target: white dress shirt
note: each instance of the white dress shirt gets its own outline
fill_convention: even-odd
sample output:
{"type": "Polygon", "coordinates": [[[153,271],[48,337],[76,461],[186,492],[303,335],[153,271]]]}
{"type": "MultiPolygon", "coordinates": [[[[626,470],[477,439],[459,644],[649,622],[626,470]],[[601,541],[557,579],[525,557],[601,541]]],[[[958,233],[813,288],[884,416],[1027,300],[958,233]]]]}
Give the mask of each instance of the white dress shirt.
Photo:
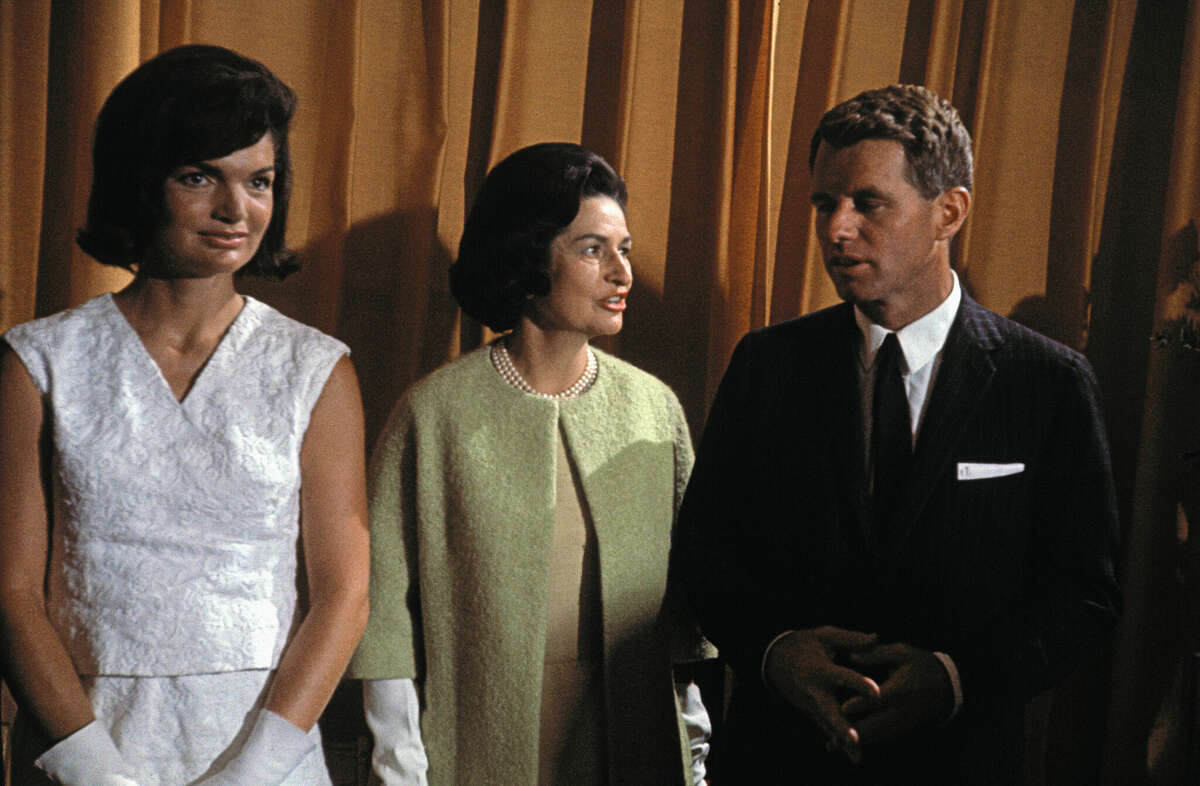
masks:
{"type": "MultiPolygon", "coordinates": [[[[932,388],[941,364],[942,351],[961,301],[962,294],[957,275],[952,270],[953,283],[951,292],[943,302],[930,312],[895,332],[900,346],[902,357],[902,376],[909,405],[914,449],[916,440],[929,400],[928,393],[932,388]]],[[[876,355],[885,339],[891,331],[873,322],[855,306],[854,315],[863,338],[860,348],[858,366],[865,439],[864,450],[869,462],[876,355]]],[[[867,463],[868,471],[874,469],[867,463]]]]}

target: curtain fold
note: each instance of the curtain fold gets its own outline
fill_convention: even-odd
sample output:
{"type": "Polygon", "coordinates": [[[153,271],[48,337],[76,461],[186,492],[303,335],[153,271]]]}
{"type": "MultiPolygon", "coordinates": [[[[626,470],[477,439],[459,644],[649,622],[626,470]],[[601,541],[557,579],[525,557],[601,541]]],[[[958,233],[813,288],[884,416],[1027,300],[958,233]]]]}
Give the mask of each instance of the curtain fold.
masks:
{"type": "Polygon", "coordinates": [[[836,294],[825,276],[813,232],[812,214],[809,200],[811,183],[808,161],[812,133],[824,112],[838,101],[840,94],[837,77],[844,57],[845,36],[851,3],[845,1],[812,3],[799,31],[803,43],[795,91],[778,221],[776,254],[786,264],[777,264],[773,290],[771,321],[777,322],[836,301],[836,294]]]}
{"type": "MultiPolygon", "coordinates": [[[[725,89],[723,177],[728,183],[728,193],[723,188],[718,232],[723,232],[713,290],[709,355],[709,367],[724,367],[737,341],[749,330],[766,325],[773,264],[770,249],[774,244],[766,230],[771,198],[772,65],[778,8],[774,0],[749,0],[729,3],[726,22],[725,89]]],[[[710,391],[715,391],[716,376],[709,375],[710,391]]]]}
{"type": "MultiPolygon", "coordinates": [[[[1125,436],[1137,445],[1127,523],[1123,582],[1127,608],[1118,631],[1108,725],[1108,741],[1123,740],[1125,745],[1109,745],[1105,751],[1105,783],[1190,783],[1200,776],[1200,729],[1194,724],[1199,708],[1184,695],[1194,652],[1200,652],[1200,416],[1200,243],[1196,237],[1200,217],[1200,92],[1200,3],[1177,7],[1146,35],[1166,51],[1156,83],[1162,110],[1154,115],[1166,120],[1157,138],[1141,137],[1138,144],[1155,146],[1169,157],[1157,183],[1164,181],[1160,219],[1144,229],[1156,241],[1143,258],[1153,303],[1140,310],[1158,336],[1146,362],[1145,384],[1132,392],[1124,389],[1124,401],[1138,407],[1140,430],[1125,436]]],[[[1129,340],[1145,339],[1134,332],[1129,340]]]]}
{"type": "Polygon", "coordinates": [[[42,191],[46,154],[45,147],[50,39],[50,2],[0,3],[0,92],[5,98],[0,104],[0,217],[0,253],[4,257],[0,272],[0,324],[6,327],[34,317],[42,208],[42,191]]]}
{"type": "Polygon", "coordinates": [[[635,283],[623,334],[601,344],[663,378],[677,391],[696,435],[735,344],[746,331],[838,302],[819,258],[809,202],[808,141],[824,110],[861,90],[897,81],[926,83],[958,106],[976,141],[976,186],[971,217],[951,250],[967,288],[985,305],[1088,353],[1102,380],[1125,529],[1122,576],[1128,600],[1113,663],[1100,657],[1035,707],[1035,778],[1048,783],[1129,782],[1172,771],[1171,679],[1183,646],[1196,646],[1200,553],[1183,532],[1200,520],[1195,500],[1179,489],[1200,487],[1178,455],[1191,440],[1198,354],[1152,347],[1146,336],[1189,315],[1186,288],[1196,284],[1195,241],[1200,199],[1198,0],[872,0],[272,0],[113,0],[104,3],[0,2],[0,330],[125,284],[127,273],[95,264],[73,245],[89,189],[91,127],[103,99],[123,75],[163,48],[190,42],[222,44],[264,61],[297,91],[300,103],[291,138],[295,181],[287,239],[305,268],[284,283],[244,280],[243,290],[349,342],[361,381],[372,440],[396,398],[416,379],[491,335],[457,310],[446,280],[466,211],[489,166],[523,145],[546,140],[579,141],[609,158],[628,179],[635,283]]]}

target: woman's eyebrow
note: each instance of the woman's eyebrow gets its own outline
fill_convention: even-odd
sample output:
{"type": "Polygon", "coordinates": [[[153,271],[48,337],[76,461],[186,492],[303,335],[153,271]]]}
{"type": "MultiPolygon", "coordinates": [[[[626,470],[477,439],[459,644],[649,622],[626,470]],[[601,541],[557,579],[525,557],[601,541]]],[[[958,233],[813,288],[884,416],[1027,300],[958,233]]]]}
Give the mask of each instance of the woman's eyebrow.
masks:
{"type": "MultiPolygon", "coordinates": [[[[572,242],[577,242],[581,240],[594,240],[603,242],[607,242],[609,240],[609,236],[604,235],[597,233],[584,233],[572,239],[572,242]]],[[[626,235],[619,243],[625,243],[633,241],[631,235],[626,235]]]]}

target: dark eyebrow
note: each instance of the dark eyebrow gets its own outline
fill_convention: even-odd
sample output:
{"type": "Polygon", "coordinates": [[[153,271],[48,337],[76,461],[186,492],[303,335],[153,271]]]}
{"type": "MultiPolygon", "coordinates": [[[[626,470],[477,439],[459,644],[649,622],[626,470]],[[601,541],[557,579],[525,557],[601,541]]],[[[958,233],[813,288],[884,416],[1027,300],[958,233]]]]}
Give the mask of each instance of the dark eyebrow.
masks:
{"type": "MultiPolygon", "coordinates": [[[[571,242],[573,243],[585,240],[593,240],[601,242],[607,242],[609,237],[594,233],[585,233],[574,238],[571,242]]],[[[632,239],[631,235],[627,235],[618,243],[631,243],[632,239]]]]}
{"type": "MultiPolygon", "coordinates": [[[[853,200],[860,201],[865,199],[881,201],[889,201],[889,196],[883,192],[873,188],[865,188],[854,191],[850,196],[853,200]]],[[[834,198],[824,192],[813,192],[810,196],[810,203],[815,204],[828,201],[834,198]]]]}
{"type": "Polygon", "coordinates": [[[220,169],[205,162],[183,163],[176,169],[184,169],[191,168],[196,169],[205,174],[213,175],[220,174],[220,169]]]}
{"type": "MultiPolygon", "coordinates": [[[[189,164],[181,164],[177,169],[193,168],[207,175],[220,176],[223,174],[220,168],[206,162],[201,161],[189,164]]],[[[261,168],[252,173],[250,177],[256,177],[265,174],[274,173],[275,169],[274,164],[261,168]]]]}

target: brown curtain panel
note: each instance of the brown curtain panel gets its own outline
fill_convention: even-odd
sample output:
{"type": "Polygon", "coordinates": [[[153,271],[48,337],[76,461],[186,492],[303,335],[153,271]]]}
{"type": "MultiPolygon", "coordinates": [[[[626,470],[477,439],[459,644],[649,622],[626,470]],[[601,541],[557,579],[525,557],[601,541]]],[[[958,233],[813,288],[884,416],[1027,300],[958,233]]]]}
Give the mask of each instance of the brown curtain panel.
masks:
{"type": "Polygon", "coordinates": [[[1038,783],[1182,783],[1200,741],[1188,654],[1200,649],[1200,554],[1188,526],[1200,526],[1200,410],[1200,285],[1196,231],[1200,201],[1200,0],[343,0],[106,0],[96,3],[0,0],[0,330],[124,285],[125,273],[96,264],[73,246],[90,185],[90,132],[99,106],[116,82],[140,62],[167,47],[190,42],[218,43],[262,60],[295,89],[301,101],[291,140],[296,176],[288,238],[306,267],[283,284],[244,281],[244,290],[350,343],[362,383],[371,439],[394,401],[417,378],[487,338],[485,330],[457,312],[446,281],[467,207],[489,166],[519,147],[545,139],[578,141],[608,157],[628,180],[636,282],[624,332],[605,346],[666,380],[678,392],[696,435],[734,344],[747,331],[837,302],[817,254],[809,201],[808,142],[823,110],[863,89],[898,81],[925,83],[958,105],[976,141],[976,193],[972,216],[955,244],[954,262],[968,290],[985,305],[1088,353],[1102,380],[1123,513],[1125,613],[1112,650],[1101,651],[1064,685],[1030,705],[1033,774],[1038,783]]]}

